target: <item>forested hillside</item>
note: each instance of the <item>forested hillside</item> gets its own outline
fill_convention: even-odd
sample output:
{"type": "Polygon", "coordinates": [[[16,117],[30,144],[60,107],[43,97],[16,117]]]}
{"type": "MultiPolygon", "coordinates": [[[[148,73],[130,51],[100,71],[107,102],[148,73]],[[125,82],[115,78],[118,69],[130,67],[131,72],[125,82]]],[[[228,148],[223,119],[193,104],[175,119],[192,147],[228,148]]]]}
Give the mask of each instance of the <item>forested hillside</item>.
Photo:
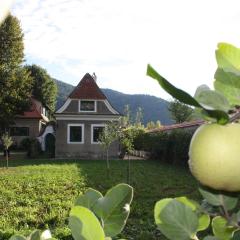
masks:
{"type": "MultiPolygon", "coordinates": [[[[143,123],[146,125],[147,122],[160,120],[163,125],[167,125],[172,123],[167,107],[168,103],[167,101],[153,96],[141,94],[133,94],[135,95],[125,94],[114,90],[108,89],[102,89],[104,93],[107,97],[113,106],[121,113],[123,113],[124,107],[125,105],[129,105],[130,107],[132,119],[134,120],[137,109],[140,106],[143,110],[143,123]]],[[[56,81],[58,87],[57,104],[57,109],[62,105],[69,94],[73,89],[75,87],[71,85],[58,80],[56,81]]]]}

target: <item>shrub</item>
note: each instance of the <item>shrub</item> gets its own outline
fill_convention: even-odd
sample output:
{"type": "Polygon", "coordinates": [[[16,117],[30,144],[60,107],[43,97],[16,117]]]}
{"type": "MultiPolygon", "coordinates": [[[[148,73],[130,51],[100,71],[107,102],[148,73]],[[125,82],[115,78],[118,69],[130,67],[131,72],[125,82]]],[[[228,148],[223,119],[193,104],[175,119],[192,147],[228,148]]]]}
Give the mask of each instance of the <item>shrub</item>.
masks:
{"type": "Polygon", "coordinates": [[[146,133],[142,133],[136,136],[134,140],[134,148],[137,150],[142,150],[150,152],[152,159],[155,159],[172,164],[183,165],[187,165],[188,157],[188,150],[192,135],[194,131],[190,130],[181,130],[173,130],[170,132],[146,133]]]}
{"type": "Polygon", "coordinates": [[[33,158],[34,158],[40,155],[41,153],[41,148],[40,144],[38,140],[34,138],[26,138],[21,141],[20,146],[21,146],[23,150],[27,151],[27,156],[33,158]]]}

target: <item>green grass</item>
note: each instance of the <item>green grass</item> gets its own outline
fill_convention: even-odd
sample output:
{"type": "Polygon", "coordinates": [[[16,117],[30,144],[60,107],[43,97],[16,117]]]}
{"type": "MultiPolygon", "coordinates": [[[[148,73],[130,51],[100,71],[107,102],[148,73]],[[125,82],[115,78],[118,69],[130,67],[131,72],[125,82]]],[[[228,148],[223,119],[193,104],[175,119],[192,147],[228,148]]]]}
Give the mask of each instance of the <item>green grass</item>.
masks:
{"type": "MultiPolygon", "coordinates": [[[[10,162],[10,169],[6,169],[0,168],[0,239],[7,239],[14,233],[20,233],[26,235],[34,229],[37,228],[41,229],[50,228],[54,236],[60,239],[72,239],[69,231],[67,227],[67,219],[69,211],[76,197],[90,187],[94,188],[104,193],[110,188],[115,185],[122,182],[126,182],[127,176],[127,161],[111,161],[111,175],[109,180],[107,177],[105,161],[41,160],[15,160],[10,162]]],[[[198,199],[197,183],[186,169],[179,168],[175,166],[171,166],[152,161],[131,161],[131,176],[130,183],[134,188],[134,198],[129,219],[125,228],[121,236],[127,239],[138,239],[142,240],[157,239],[161,240],[165,239],[155,227],[153,217],[153,210],[155,202],[165,197],[172,197],[185,195],[194,199],[198,199]]]]}

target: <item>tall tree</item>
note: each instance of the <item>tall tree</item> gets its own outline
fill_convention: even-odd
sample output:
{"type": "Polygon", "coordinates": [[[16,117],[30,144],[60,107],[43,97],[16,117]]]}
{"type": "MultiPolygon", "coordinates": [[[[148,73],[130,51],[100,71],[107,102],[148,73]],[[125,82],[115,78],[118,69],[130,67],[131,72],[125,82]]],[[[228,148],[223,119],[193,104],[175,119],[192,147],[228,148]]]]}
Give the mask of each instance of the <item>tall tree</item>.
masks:
{"type": "Polygon", "coordinates": [[[177,123],[180,123],[191,120],[193,112],[193,109],[191,108],[187,105],[182,103],[177,100],[174,100],[169,103],[168,110],[170,111],[172,119],[177,123]]]}
{"type": "Polygon", "coordinates": [[[143,116],[143,109],[140,107],[138,107],[136,112],[135,121],[135,126],[140,127],[142,126],[143,116]]]}
{"type": "Polygon", "coordinates": [[[29,72],[31,76],[33,79],[33,91],[32,93],[34,97],[40,101],[52,111],[56,110],[55,109],[57,90],[57,86],[55,82],[50,76],[45,69],[37,65],[28,65],[24,67],[29,71],[29,72]]]}
{"type": "Polygon", "coordinates": [[[7,128],[13,121],[15,116],[19,114],[28,109],[30,103],[29,98],[31,95],[31,86],[32,80],[26,70],[22,68],[22,66],[24,59],[24,53],[23,34],[21,29],[20,24],[17,18],[11,15],[9,15],[3,22],[0,27],[0,124],[1,128],[7,128]]]}

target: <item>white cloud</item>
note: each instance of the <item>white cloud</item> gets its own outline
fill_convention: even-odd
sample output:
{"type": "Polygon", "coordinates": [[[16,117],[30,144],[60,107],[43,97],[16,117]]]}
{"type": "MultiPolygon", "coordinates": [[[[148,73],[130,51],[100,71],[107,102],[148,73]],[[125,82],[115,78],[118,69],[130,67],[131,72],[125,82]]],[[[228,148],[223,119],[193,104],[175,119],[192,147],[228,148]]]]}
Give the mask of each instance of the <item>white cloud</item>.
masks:
{"type": "Polygon", "coordinates": [[[238,0],[213,0],[209,1],[205,0],[167,0],[70,0],[17,0],[13,12],[20,18],[25,34],[25,41],[26,55],[37,63],[41,62],[53,76],[75,85],[86,72],[96,72],[100,86],[110,88],[129,93],[143,93],[156,95],[161,97],[169,98],[158,86],[157,83],[145,76],[146,66],[148,61],[175,85],[193,93],[197,86],[203,83],[211,85],[216,66],[214,55],[214,51],[219,41],[227,41],[240,46],[240,32],[239,28],[240,22],[240,4],[238,0]]]}

